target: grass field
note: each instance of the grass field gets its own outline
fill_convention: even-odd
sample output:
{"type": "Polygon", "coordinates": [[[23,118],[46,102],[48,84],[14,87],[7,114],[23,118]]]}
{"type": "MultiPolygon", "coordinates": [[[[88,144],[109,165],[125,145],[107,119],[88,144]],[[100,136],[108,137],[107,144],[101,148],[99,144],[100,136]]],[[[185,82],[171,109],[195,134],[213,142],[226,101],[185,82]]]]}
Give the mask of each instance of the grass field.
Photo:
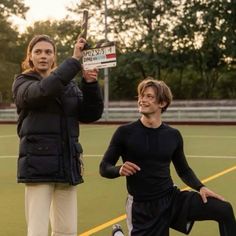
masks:
{"type": "MultiPolygon", "coordinates": [[[[111,225],[115,223],[120,223],[126,232],[124,209],[126,195],[125,178],[119,178],[112,180],[105,179],[99,176],[98,171],[98,165],[113,133],[117,126],[113,125],[81,125],[81,142],[84,148],[85,164],[85,183],[78,186],[78,228],[80,236],[94,235],[99,236],[111,236],[111,225]]],[[[185,143],[185,152],[189,163],[200,179],[206,181],[206,185],[213,190],[222,195],[231,202],[236,213],[236,190],[235,186],[236,180],[236,126],[189,126],[176,126],[182,133],[185,143]]],[[[16,135],[16,125],[0,125],[0,215],[0,235],[7,236],[26,236],[26,227],[24,215],[24,184],[16,184],[16,158],[18,150],[18,139],[16,135]]],[[[218,235],[217,223],[209,222],[197,222],[193,228],[190,236],[214,236],[218,235]]],[[[173,171],[171,171],[176,184],[181,188],[186,188],[173,171]]],[[[171,236],[180,236],[181,234],[175,231],[171,231],[171,236]]]]}

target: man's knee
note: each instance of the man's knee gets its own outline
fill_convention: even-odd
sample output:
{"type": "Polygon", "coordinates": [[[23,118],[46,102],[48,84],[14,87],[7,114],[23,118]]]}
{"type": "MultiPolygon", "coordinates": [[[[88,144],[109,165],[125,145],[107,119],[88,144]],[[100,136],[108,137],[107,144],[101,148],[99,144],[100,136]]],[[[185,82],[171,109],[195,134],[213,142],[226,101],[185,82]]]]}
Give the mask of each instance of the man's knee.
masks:
{"type": "Polygon", "coordinates": [[[234,215],[232,206],[229,202],[225,202],[221,205],[223,205],[221,209],[221,213],[220,211],[222,219],[227,220],[227,219],[231,219],[233,216],[234,215]]]}

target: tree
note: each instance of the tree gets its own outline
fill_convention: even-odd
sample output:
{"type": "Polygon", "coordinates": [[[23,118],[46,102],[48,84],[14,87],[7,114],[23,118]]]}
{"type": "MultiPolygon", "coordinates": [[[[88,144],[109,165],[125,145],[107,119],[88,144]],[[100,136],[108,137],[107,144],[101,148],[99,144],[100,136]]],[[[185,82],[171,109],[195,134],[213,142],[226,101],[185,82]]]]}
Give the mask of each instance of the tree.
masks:
{"type": "Polygon", "coordinates": [[[0,89],[1,97],[6,101],[11,101],[11,85],[13,81],[14,76],[18,68],[18,66],[16,62],[18,58],[17,49],[18,45],[17,44],[18,34],[17,30],[13,28],[9,19],[10,16],[15,15],[23,17],[28,8],[24,6],[23,1],[21,0],[0,0],[0,58],[0,89]]]}
{"type": "MultiPolygon", "coordinates": [[[[234,88],[227,88],[223,85],[234,84],[234,77],[236,65],[236,2],[231,0],[130,0],[107,0],[107,19],[108,25],[107,30],[108,40],[116,41],[118,61],[117,67],[110,69],[109,78],[110,99],[133,99],[136,94],[135,87],[140,80],[149,76],[166,81],[173,89],[175,98],[181,99],[188,98],[236,98],[234,88]]],[[[80,15],[81,21],[74,21],[67,18],[61,21],[53,21],[37,22],[26,30],[25,34],[19,35],[9,22],[8,17],[13,14],[18,14],[22,17],[27,9],[20,0],[14,0],[6,1],[0,0],[1,17],[0,22],[0,92],[4,93],[4,99],[10,100],[10,87],[15,73],[20,73],[20,63],[25,55],[27,45],[30,39],[36,34],[49,34],[57,44],[58,50],[58,63],[71,54],[77,36],[80,32],[82,22],[82,9],[89,8],[89,22],[88,39],[92,47],[101,39],[105,39],[105,9],[104,0],[81,0],[79,4],[75,4],[70,10],[80,15]]]]}
{"type": "MultiPolygon", "coordinates": [[[[217,92],[220,80],[225,76],[222,72],[226,73],[225,68],[232,68],[236,61],[236,2],[233,0],[177,0],[173,1],[165,0],[127,0],[115,1],[107,0],[108,12],[108,27],[107,31],[109,37],[117,38],[119,50],[119,64],[117,68],[112,70],[110,88],[112,96],[121,97],[121,93],[126,97],[126,91],[131,83],[131,78],[136,81],[149,75],[159,79],[169,80],[171,84],[176,88],[177,96],[184,99],[191,77],[192,83],[196,87],[197,82],[201,84],[201,90],[198,90],[198,94],[192,93],[195,98],[218,98],[222,93],[217,92]],[[122,90],[117,88],[122,84],[127,86],[122,90]],[[125,74],[123,70],[125,67],[125,74]]],[[[104,0],[82,0],[80,5],[73,8],[73,11],[78,13],[81,9],[86,8],[91,9],[91,16],[96,18],[95,24],[94,28],[98,29],[100,34],[104,35],[104,17],[104,0]]]]}
{"type": "MultiPolygon", "coordinates": [[[[175,10],[176,6],[171,0],[164,0],[160,1],[154,0],[122,0],[120,1],[107,1],[108,8],[107,12],[108,30],[107,28],[108,39],[114,37],[117,41],[117,47],[120,54],[119,65],[116,69],[112,69],[112,79],[110,85],[111,94],[116,95],[117,99],[120,95],[118,87],[122,84],[126,84],[124,93],[128,94],[127,90],[132,84],[136,84],[138,80],[142,79],[149,75],[159,79],[161,79],[162,75],[161,70],[167,66],[170,59],[169,54],[172,46],[168,36],[170,33],[170,20],[176,16],[175,10]],[[123,70],[124,66],[126,69],[124,74],[123,70]],[[129,83],[131,79],[135,82],[129,83]]],[[[104,30],[104,4],[104,0],[91,1],[93,0],[82,0],[80,5],[77,5],[77,8],[73,7],[73,11],[79,13],[84,8],[88,8],[90,11],[90,15],[96,18],[96,25],[90,28],[94,28],[99,29],[100,34],[105,35],[104,30]]]]}
{"type": "Polygon", "coordinates": [[[235,42],[236,38],[235,15],[235,1],[221,0],[194,1],[190,0],[186,0],[183,6],[182,16],[180,18],[180,22],[174,29],[176,40],[181,47],[186,51],[189,51],[192,55],[191,62],[197,70],[202,81],[203,94],[201,95],[205,98],[209,98],[214,96],[216,88],[220,78],[220,73],[223,68],[229,66],[230,64],[226,62],[225,58],[235,58],[236,46],[235,42]]]}

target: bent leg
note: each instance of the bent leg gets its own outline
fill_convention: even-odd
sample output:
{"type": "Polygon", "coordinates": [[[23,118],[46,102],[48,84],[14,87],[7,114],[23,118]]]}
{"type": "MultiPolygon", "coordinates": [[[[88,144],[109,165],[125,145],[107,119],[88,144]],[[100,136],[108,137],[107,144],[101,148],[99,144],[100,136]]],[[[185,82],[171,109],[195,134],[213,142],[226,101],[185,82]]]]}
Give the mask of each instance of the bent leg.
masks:
{"type": "Polygon", "coordinates": [[[203,202],[200,195],[199,194],[195,194],[192,198],[190,204],[188,216],[189,220],[199,221],[208,220],[213,220],[218,222],[219,224],[220,235],[223,236],[235,236],[236,234],[236,223],[234,214],[233,209],[230,203],[225,201],[222,201],[218,199],[214,198],[208,198],[208,202],[207,203],[203,203],[203,202]]]}

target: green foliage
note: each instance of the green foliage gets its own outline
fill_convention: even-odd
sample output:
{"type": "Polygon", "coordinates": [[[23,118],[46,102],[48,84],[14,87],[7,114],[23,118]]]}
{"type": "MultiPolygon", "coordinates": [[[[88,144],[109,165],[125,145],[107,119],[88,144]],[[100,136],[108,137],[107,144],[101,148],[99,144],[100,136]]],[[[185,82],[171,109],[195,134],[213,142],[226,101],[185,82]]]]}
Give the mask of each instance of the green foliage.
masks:
{"type": "Polygon", "coordinates": [[[235,58],[236,43],[234,43],[236,39],[235,21],[235,7],[234,1],[221,0],[205,1],[199,1],[196,3],[195,1],[187,0],[184,5],[184,14],[180,17],[181,22],[175,27],[174,32],[178,39],[178,43],[183,47],[185,51],[192,51],[189,62],[195,67],[201,78],[203,87],[203,91],[202,98],[219,98],[220,96],[219,92],[215,92],[217,86],[218,86],[220,76],[220,72],[224,66],[224,68],[231,67],[230,63],[226,63],[225,58],[235,58]],[[198,40],[198,46],[196,43],[198,40]]]}
{"type": "Polygon", "coordinates": [[[15,15],[23,17],[25,16],[25,14],[29,8],[24,5],[24,1],[22,0],[0,0],[0,13],[1,17],[7,18],[8,17],[12,15],[15,15]]]}
{"type": "Polygon", "coordinates": [[[18,32],[12,27],[10,22],[9,17],[13,15],[23,16],[28,8],[26,8],[21,0],[0,0],[0,58],[0,98],[3,98],[4,101],[12,101],[11,89],[11,85],[16,72],[19,68],[18,63],[19,58],[17,41],[18,39],[18,32]]]}
{"type": "Polygon", "coordinates": [[[226,99],[235,98],[236,98],[236,70],[234,69],[235,70],[223,71],[218,84],[217,85],[217,90],[219,94],[219,96],[226,99]]]}
{"type": "MultiPolygon", "coordinates": [[[[117,67],[109,70],[110,100],[117,100],[134,99],[136,95],[136,86],[139,81],[149,76],[166,81],[172,89],[176,99],[198,99],[211,98],[224,99],[228,98],[236,99],[235,84],[236,46],[236,2],[225,0],[187,1],[177,0],[125,0],[115,1],[107,0],[107,33],[108,39],[116,41],[118,62],[117,67]]],[[[66,18],[60,21],[40,21],[27,28],[23,34],[19,34],[9,21],[9,16],[16,15],[23,17],[27,9],[24,5],[22,0],[0,0],[0,66],[0,92],[6,102],[11,100],[11,85],[14,75],[20,72],[20,63],[24,58],[28,42],[36,34],[48,34],[55,40],[58,50],[58,64],[71,55],[75,41],[81,29],[81,22],[70,20],[66,18]]],[[[105,39],[105,0],[81,0],[81,2],[69,8],[82,19],[82,10],[85,8],[89,9],[89,25],[88,38],[90,45],[94,46],[101,39],[105,39]]],[[[99,78],[104,76],[101,70],[99,78]]],[[[103,86],[103,79],[98,82],[103,86]]]]}

